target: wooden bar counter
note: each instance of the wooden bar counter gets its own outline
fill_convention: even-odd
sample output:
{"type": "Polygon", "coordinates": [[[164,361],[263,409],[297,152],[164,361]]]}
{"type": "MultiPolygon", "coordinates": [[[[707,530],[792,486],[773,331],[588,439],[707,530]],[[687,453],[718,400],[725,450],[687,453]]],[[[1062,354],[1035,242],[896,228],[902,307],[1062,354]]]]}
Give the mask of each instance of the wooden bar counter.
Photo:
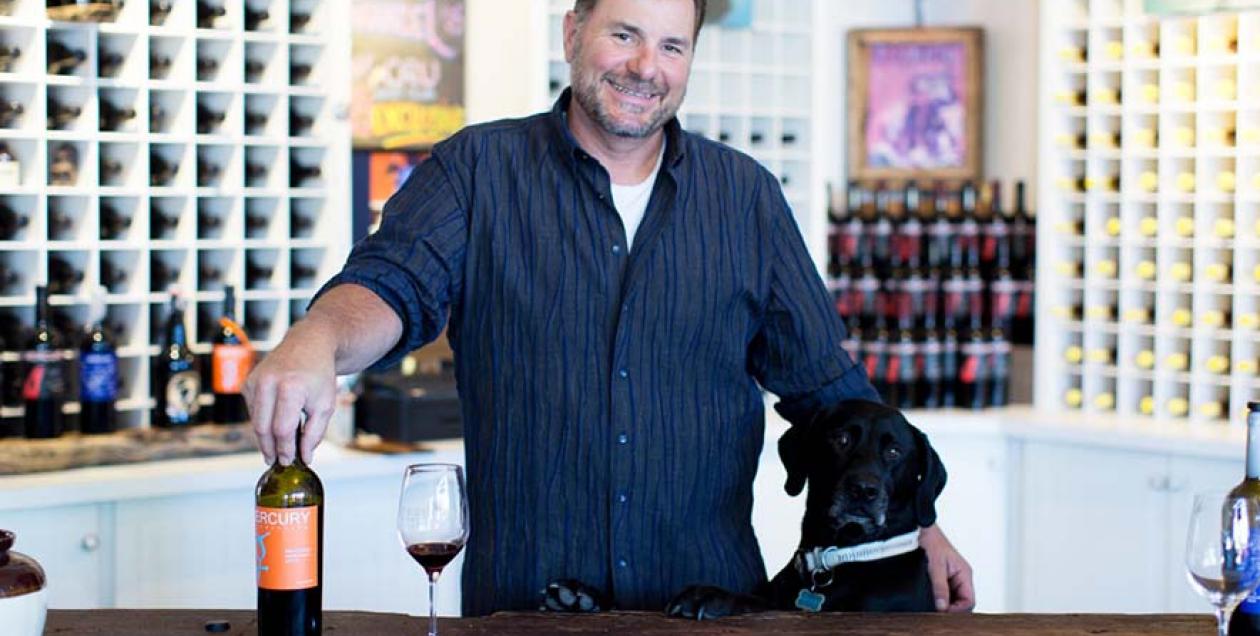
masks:
{"type": "MultiPolygon", "coordinates": [[[[834,614],[812,615],[779,612],[702,622],[666,618],[658,613],[613,612],[593,615],[563,615],[532,613],[504,613],[482,618],[439,618],[439,633],[443,636],[512,636],[640,634],[661,636],[678,634],[707,635],[772,634],[776,636],[839,634],[862,636],[890,635],[919,636],[1082,636],[1104,634],[1108,636],[1202,636],[1215,633],[1214,620],[1208,615],[1161,614],[966,614],[834,614]]],[[[256,634],[253,611],[227,610],[50,610],[44,634],[63,636],[92,635],[207,635],[207,621],[229,621],[230,627],[223,634],[243,635],[256,634]]],[[[427,618],[395,614],[325,611],[324,634],[350,636],[427,634],[427,618]]]]}

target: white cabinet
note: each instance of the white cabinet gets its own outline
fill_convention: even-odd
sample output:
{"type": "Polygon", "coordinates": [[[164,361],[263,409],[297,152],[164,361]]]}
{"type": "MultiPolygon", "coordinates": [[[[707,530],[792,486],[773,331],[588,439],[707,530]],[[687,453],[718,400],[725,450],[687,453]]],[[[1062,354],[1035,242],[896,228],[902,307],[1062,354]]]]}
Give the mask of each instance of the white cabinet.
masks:
{"type": "Polygon", "coordinates": [[[17,539],[14,549],[37,560],[46,572],[49,589],[49,606],[60,609],[109,607],[112,588],[107,578],[109,537],[107,530],[112,507],[108,504],[86,504],[80,505],[0,512],[0,527],[16,532],[17,539]]]}
{"type": "Polygon", "coordinates": [[[1019,552],[1019,610],[1037,612],[1135,612],[1205,611],[1206,607],[1186,586],[1182,570],[1184,541],[1192,492],[1203,488],[1226,487],[1241,477],[1241,463],[1235,460],[1205,459],[1065,444],[1030,442],[1023,446],[1019,552]]]}
{"type": "Polygon", "coordinates": [[[227,608],[250,607],[255,604],[255,567],[253,537],[253,493],[248,488],[228,491],[193,493],[180,496],[120,501],[116,505],[115,602],[118,607],[147,608],[171,608],[188,607],[227,608]]]}

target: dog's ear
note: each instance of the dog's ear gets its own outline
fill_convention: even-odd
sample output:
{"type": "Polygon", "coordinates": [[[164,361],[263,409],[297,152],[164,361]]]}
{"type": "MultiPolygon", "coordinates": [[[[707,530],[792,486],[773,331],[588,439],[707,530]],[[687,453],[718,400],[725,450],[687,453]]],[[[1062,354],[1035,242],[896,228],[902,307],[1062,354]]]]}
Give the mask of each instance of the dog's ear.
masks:
{"type": "Polygon", "coordinates": [[[813,418],[809,423],[792,425],[780,438],[778,442],[779,454],[787,473],[787,479],[785,485],[785,491],[791,496],[796,496],[802,491],[807,479],[807,467],[808,429],[813,425],[813,418]]]}
{"type": "Polygon", "coordinates": [[[915,493],[915,509],[916,521],[921,528],[933,525],[936,519],[935,501],[945,486],[947,477],[945,468],[938,455],[929,442],[927,436],[915,426],[909,425],[920,451],[920,463],[916,469],[918,482],[915,493]]]}

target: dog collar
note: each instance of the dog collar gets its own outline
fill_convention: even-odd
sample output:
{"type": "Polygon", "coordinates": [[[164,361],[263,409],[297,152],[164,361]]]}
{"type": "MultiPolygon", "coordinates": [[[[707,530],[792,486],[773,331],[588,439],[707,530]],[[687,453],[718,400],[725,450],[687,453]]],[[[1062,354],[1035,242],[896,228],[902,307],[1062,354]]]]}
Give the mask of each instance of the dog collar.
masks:
{"type": "Polygon", "coordinates": [[[829,571],[843,564],[849,563],[874,561],[907,553],[919,548],[920,529],[916,529],[911,532],[880,541],[872,542],[844,548],[833,547],[816,547],[800,554],[805,571],[815,574],[829,571]]]}

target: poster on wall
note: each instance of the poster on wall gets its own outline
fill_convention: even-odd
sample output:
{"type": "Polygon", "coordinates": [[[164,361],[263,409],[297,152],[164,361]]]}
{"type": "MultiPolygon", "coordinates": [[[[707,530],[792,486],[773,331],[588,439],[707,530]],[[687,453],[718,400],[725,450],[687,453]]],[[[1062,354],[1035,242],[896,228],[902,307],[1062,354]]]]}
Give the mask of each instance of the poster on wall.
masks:
{"type": "Polygon", "coordinates": [[[859,180],[947,179],[952,180],[978,179],[982,171],[981,116],[983,107],[982,80],[982,30],[975,28],[935,28],[927,29],[859,30],[849,33],[848,152],[850,173],[859,180]]]}
{"type": "Polygon", "coordinates": [[[367,233],[372,233],[379,227],[380,217],[385,203],[404,183],[415,166],[429,156],[427,151],[400,152],[377,151],[370,153],[368,165],[368,185],[367,202],[370,215],[368,222],[367,233]]]}
{"type": "Polygon", "coordinates": [[[354,147],[361,149],[407,149],[426,148],[457,131],[464,124],[464,54],[465,11],[464,0],[355,0],[353,16],[351,120],[354,147]]]}

